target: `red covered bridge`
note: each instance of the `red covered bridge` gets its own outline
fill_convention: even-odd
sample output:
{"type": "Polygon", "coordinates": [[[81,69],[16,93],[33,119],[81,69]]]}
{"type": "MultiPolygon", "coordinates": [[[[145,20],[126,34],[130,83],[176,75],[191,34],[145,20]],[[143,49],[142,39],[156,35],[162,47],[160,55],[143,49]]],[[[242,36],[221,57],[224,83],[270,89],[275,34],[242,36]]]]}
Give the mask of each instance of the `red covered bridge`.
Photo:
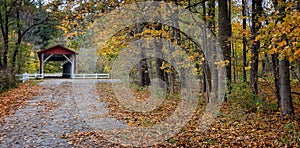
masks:
{"type": "Polygon", "coordinates": [[[74,76],[76,65],[76,54],[78,54],[78,53],[72,50],[60,45],[56,45],[56,46],[51,47],[37,52],[40,62],[40,75],[41,73],[43,78],[44,76],[44,64],[50,61],[62,61],[63,63],[63,72],[62,77],[68,77],[73,78],[74,76]]]}

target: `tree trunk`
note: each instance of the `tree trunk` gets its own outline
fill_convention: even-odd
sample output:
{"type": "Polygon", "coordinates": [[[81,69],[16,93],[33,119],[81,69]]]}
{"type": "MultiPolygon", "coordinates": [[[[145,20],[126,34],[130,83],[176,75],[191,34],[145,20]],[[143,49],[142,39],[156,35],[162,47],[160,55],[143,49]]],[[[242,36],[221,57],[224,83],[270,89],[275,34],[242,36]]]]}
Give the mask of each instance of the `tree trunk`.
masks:
{"type": "MultiPolygon", "coordinates": [[[[13,74],[15,72],[17,55],[18,54],[20,45],[22,40],[21,26],[20,13],[18,9],[16,12],[17,25],[16,23],[17,27],[17,42],[15,43],[15,47],[13,53],[11,64],[12,64],[12,68],[11,70],[13,74]]],[[[20,2],[19,6],[21,4],[20,2]]]]}
{"type": "Polygon", "coordinates": [[[259,29],[260,29],[262,23],[258,22],[258,18],[262,15],[262,0],[253,0],[252,3],[252,16],[251,35],[251,42],[252,40],[251,49],[252,56],[251,59],[251,65],[250,78],[250,82],[252,90],[252,94],[253,93],[257,95],[258,93],[258,66],[259,58],[258,60],[260,42],[255,40],[256,37],[259,29]]]}
{"type": "Polygon", "coordinates": [[[298,78],[300,78],[300,60],[299,60],[298,64],[297,68],[298,66],[297,70],[298,68],[298,78]]]}
{"type": "Polygon", "coordinates": [[[1,51],[0,52],[0,70],[1,70],[3,66],[2,62],[2,58],[1,51]]]}
{"type": "MultiPolygon", "coordinates": [[[[217,87],[218,82],[216,81],[217,71],[214,66],[210,67],[206,59],[204,62],[203,60],[203,67],[202,65],[203,70],[204,80],[205,86],[204,84],[206,94],[206,98],[207,104],[213,97],[217,97],[218,96],[214,96],[211,98],[210,98],[211,92],[217,91],[218,88],[217,87]]],[[[207,24],[210,30],[215,37],[216,35],[216,25],[215,16],[216,12],[215,5],[215,0],[208,0],[208,8],[207,13],[208,15],[207,24]]],[[[210,57],[206,57],[204,58],[208,58],[210,57]]],[[[207,38],[206,35],[205,38],[207,38]]]]}
{"type": "MultiPolygon", "coordinates": [[[[236,58],[234,57],[235,56],[231,57],[231,52],[234,52],[234,49],[233,42],[229,41],[228,43],[230,48],[229,49],[229,55],[230,59],[229,62],[230,66],[228,67],[230,70],[230,76],[229,83],[232,83],[232,69],[231,69],[234,64],[232,60],[232,58],[236,58]]],[[[230,35],[229,33],[229,38],[232,37],[232,30],[231,15],[231,0],[228,0],[228,11],[229,25],[230,35]]],[[[228,92],[230,95],[231,91],[231,85],[229,85],[229,89],[228,92]]],[[[235,77],[234,78],[235,80],[235,77]]]]}
{"type": "Polygon", "coordinates": [[[0,23],[1,31],[3,39],[4,48],[2,60],[2,65],[1,69],[6,70],[8,66],[8,57],[9,41],[9,36],[8,32],[9,34],[8,28],[9,30],[9,21],[8,23],[9,19],[8,20],[9,16],[9,13],[7,9],[7,4],[5,0],[4,3],[4,7],[0,7],[4,9],[5,10],[0,10],[0,23]]]}
{"type": "Polygon", "coordinates": [[[279,62],[280,64],[280,87],[281,105],[281,111],[282,115],[291,114],[295,113],[294,112],[292,102],[291,90],[290,83],[290,76],[289,65],[289,61],[285,58],[279,62]]]}
{"type": "MultiPolygon", "coordinates": [[[[168,87],[169,89],[168,83],[169,85],[168,80],[168,74],[169,73],[165,72],[165,69],[161,69],[161,68],[163,64],[163,60],[159,58],[157,58],[155,59],[156,63],[156,74],[159,79],[165,82],[163,83],[159,83],[160,88],[163,88],[168,91],[169,90],[168,87]]],[[[157,57],[163,57],[163,53],[162,51],[163,45],[161,41],[159,40],[155,40],[155,53],[157,57]]]]}
{"type": "MultiPolygon", "coordinates": [[[[247,39],[245,34],[243,33],[243,81],[246,82],[247,82],[247,76],[246,72],[247,62],[247,39]]],[[[243,30],[245,32],[247,28],[246,27],[246,0],[242,0],[242,14],[243,18],[242,22],[243,30]]]]}
{"type": "Polygon", "coordinates": [[[139,85],[142,86],[148,86],[150,83],[150,79],[149,75],[148,70],[147,60],[146,59],[142,59],[144,60],[139,61],[138,65],[138,69],[139,79],[140,77],[139,81],[139,85]]]}
{"type": "MultiPolygon", "coordinates": [[[[143,50],[143,45],[137,45],[142,49],[140,55],[142,59],[138,63],[138,69],[139,81],[139,85],[142,86],[148,86],[150,83],[150,79],[148,71],[147,60],[143,58],[145,58],[145,50],[143,50]]],[[[140,34],[138,33],[142,33],[144,28],[144,24],[140,23],[139,22],[136,26],[135,31],[135,33],[140,34]]]]}
{"type": "Polygon", "coordinates": [[[233,62],[232,60],[233,64],[233,67],[232,65],[233,69],[233,83],[236,83],[237,79],[236,80],[238,73],[236,70],[237,65],[237,61],[238,57],[237,59],[235,52],[234,43],[232,43],[232,52],[233,62]]]}
{"type": "Polygon", "coordinates": [[[264,58],[262,58],[261,63],[262,68],[260,74],[261,72],[261,76],[264,77],[264,75],[265,75],[267,71],[266,66],[268,61],[268,57],[266,53],[264,54],[264,58]]]}
{"type": "MultiPolygon", "coordinates": [[[[231,33],[231,28],[230,21],[231,21],[228,9],[228,4],[226,0],[220,0],[219,3],[219,12],[218,25],[219,29],[218,34],[218,40],[221,46],[222,51],[223,53],[224,59],[226,63],[226,75],[228,88],[230,91],[230,84],[232,79],[231,72],[231,44],[229,40],[231,33]]],[[[225,101],[227,100],[225,97],[225,101]]]]}
{"type": "Polygon", "coordinates": [[[215,34],[215,29],[216,31],[215,24],[215,0],[209,0],[208,3],[208,18],[209,16],[208,22],[208,26],[213,34],[215,34]]]}
{"type": "Polygon", "coordinates": [[[278,54],[276,53],[271,55],[272,57],[273,69],[274,81],[275,91],[275,95],[277,102],[279,108],[280,105],[280,89],[279,74],[279,65],[278,54]]]}
{"type": "Polygon", "coordinates": [[[8,51],[9,47],[8,43],[9,45],[8,39],[8,35],[9,34],[5,35],[4,41],[4,45],[3,60],[3,65],[2,69],[7,69],[8,65],[8,51]]]}

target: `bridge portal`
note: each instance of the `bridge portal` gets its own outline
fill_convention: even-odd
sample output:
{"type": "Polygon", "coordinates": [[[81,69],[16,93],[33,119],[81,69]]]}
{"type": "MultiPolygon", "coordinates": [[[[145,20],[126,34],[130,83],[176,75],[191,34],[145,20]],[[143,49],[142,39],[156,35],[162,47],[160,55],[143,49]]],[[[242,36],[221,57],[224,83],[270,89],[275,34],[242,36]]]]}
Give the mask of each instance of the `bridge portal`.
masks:
{"type": "Polygon", "coordinates": [[[75,77],[74,76],[76,65],[76,56],[78,53],[72,50],[60,45],[56,45],[56,46],[51,47],[37,52],[40,62],[40,75],[41,73],[43,78],[44,76],[44,66],[47,62],[52,61],[62,61],[63,63],[63,68],[62,77],[71,78],[75,77]]]}

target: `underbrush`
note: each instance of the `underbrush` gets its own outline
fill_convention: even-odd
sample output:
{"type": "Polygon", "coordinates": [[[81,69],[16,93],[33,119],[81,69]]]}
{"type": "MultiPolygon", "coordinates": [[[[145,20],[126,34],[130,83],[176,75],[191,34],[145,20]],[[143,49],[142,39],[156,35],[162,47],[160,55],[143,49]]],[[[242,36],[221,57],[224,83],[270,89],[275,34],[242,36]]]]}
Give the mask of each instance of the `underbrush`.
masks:
{"type": "Polygon", "coordinates": [[[234,104],[238,106],[246,112],[250,112],[261,111],[263,106],[265,106],[265,101],[261,100],[258,96],[252,93],[248,83],[246,82],[241,82],[238,82],[232,85],[232,89],[230,94],[228,96],[228,102],[234,104]]]}
{"type": "Polygon", "coordinates": [[[17,83],[13,76],[5,71],[1,71],[0,69],[0,93],[16,87],[17,87],[17,83]]]}

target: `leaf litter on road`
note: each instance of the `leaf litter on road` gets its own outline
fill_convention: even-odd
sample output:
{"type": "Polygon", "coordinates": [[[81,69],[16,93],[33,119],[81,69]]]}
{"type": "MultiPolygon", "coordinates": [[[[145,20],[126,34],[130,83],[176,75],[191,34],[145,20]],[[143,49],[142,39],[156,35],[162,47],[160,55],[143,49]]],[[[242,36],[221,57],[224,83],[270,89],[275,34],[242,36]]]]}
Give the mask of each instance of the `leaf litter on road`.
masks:
{"type": "MultiPolygon", "coordinates": [[[[204,131],[199,131],[199,126],[203,111],[204,101],[199,101],[198,108],[195,112],[191,120],[176,134],[163,142],[151,147],[202,147],[206,146],[213,147],[298,147],[300,143],[300,130],[299,125],[300,119],[298,116],[300,109],[300,97],[297,95],[293,95],[294,100],[295,116],[289,117],[281,117],[279,110],[271,110],[268,106],[263,110],[253,110],[251,111],[243,109],[237,102],[232,102],[224,103],[215,121],[204,131]]],[[[131,111],[123,107],[116,99],[111,88],[111,84],[107,83],[99,83],[97,89],[100,96],[99,102],[107,102],[106,108],[110,111],[107,115],[126,122],[128,126],[137,127],[150,127],[162,121],[172,114],[178,103],[178,99],[165,99],[163,103],[153,111],[145,113],[131,111]]],[[[0,104],[1,116],[5,116],[14,113],[12,112],[25,104],[25,100],[29,100],[36,95],[46,91],[30,83],[26,83],[15,89],[0,94],[1,101],[0,104]]],[[[79,130],[68,133],[61,133],[61,138],[66,139],[70,145],[85,147],[90,147],[90,144],[93,143],[99,146],[112,147],[131,147],[133,146],[114,143],[104,138],[103,132],[91,129],[90,131],[83,131],[79,130]]],[[[265,96],[268,103],[273,103],[274,96],[265,96]]],[[[293,91],[300,91],[299,85],[293,85],[293,91]]],[[[267,87],[263,87],[264,92],[272,91],[267,87]]],[[[41,102],[42,105],[49,104],[46,102],[41,102]]],[[[55,102],[51,109],[55,109],[55,102]]],[[[148,93],[143,91],[135,93],[148,93]]],[[[5,132],[0,135],[5,136],[5,132]]],[[[139,96],[148,96],[146,94],[139,96]]],[[[147,141],[152,139],[143,139],[147,141]]]]}

